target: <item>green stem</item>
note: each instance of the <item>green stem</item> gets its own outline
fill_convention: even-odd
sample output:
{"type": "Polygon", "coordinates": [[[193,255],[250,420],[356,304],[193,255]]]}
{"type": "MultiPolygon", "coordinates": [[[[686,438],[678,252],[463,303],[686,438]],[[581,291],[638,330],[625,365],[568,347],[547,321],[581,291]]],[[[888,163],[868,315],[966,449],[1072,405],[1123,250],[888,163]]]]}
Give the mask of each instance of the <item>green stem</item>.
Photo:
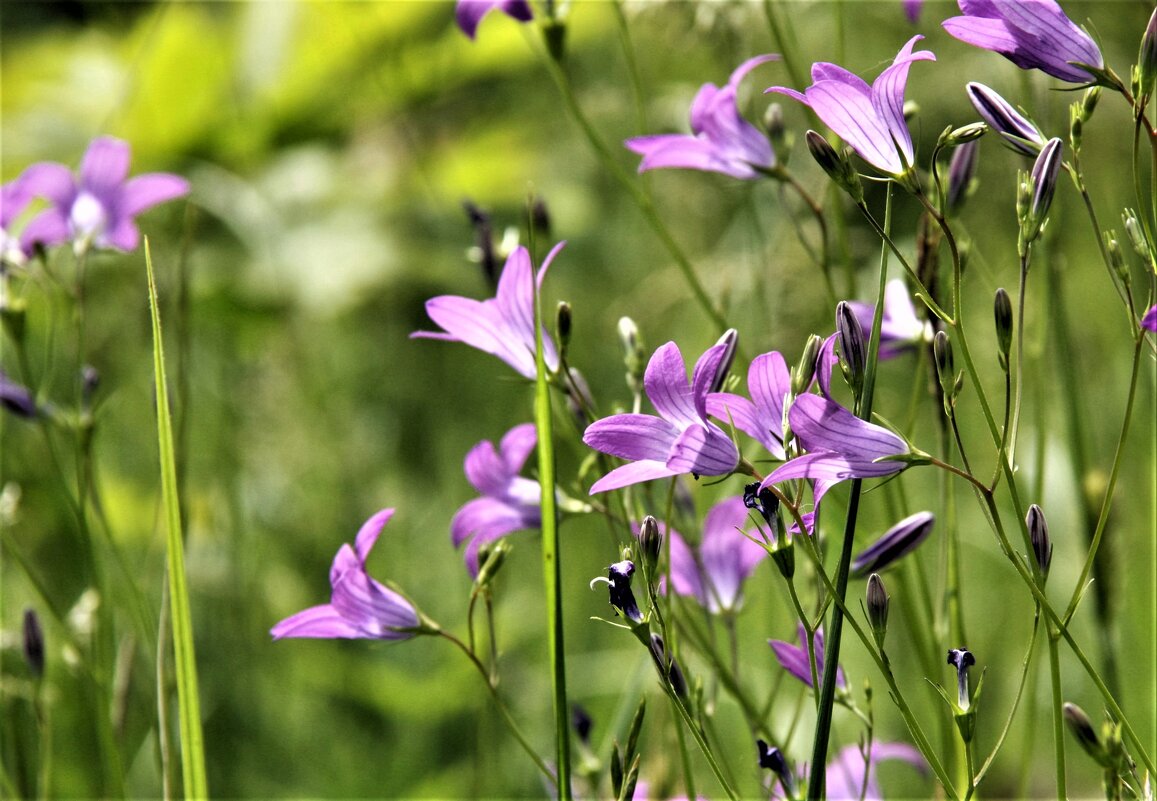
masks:
{"type": "Polygon", "coordinates": [[[1057,797],[1062,800],[1067,799],[1065,760],[1063,705],[1057,635],[1050,627],[1048,639],[1052,696],[1053,719],[1054,755],[1056,769],[1057,797]]]}

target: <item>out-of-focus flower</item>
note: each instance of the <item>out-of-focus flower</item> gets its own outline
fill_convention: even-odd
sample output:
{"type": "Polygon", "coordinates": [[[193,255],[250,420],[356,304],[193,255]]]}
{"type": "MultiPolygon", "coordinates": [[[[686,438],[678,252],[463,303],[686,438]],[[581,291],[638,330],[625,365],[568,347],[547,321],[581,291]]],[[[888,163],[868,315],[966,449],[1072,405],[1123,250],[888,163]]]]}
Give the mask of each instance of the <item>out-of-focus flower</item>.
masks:
{"type": "Polygon", "coordinates": [[[79,173],[75,175],[64,165],[48,162],[32,166],[25,174],[26,191],[50,201],[51,205],[31,220],[21,234],[21,241],[26,250],[37,244],[48,247],[70,239],[78,253],[91,247],[132,251],[138,246],[141,237],[134,218],[151,207],[187,195],[190,184],[182,177],[167,173],[148,173],[128,179],[131,150],[128,142],[104,135],[92,141],[82,159],[79,173]]]}
{"type": "Polygon", "coordinates": [[[966,92],[974,107],[991,129],[1000,135],[1003,141],[1013,149],[1027,156],[1035,157],[1047,141],[1036,125],[1021,114],[999,94],[985,85],[975,82],[969,82],[966,86],[966,92]]]}
{"type": "Polygon", "coordinates": [[[782,354],[773,351],[755,357],[750,364],[747,377],[748,389],[751,400],[733,393],[713,392],[707,396],[707,409],[710,415],[735,427],[760,442],[774,459],[785,459],[783,441],[783,416],[784,398],[791,393],[791,377],[782,354]]]}
{"type": "Polygon", "coordinates": [[[632,461],[611,471],[592,485],[591,494],[619,488],[639,482],[688,473],[696,475],[727,475],[738,465],[739,455],[735,445],[724,431],[707,420],[706,398],[727,350],[726,344],[718,344],[708,349],[698,360],[689,384],[682,354],[675,342],[668,342],[653,353],[644,376],[644,389],[659,415],[631,414],[614,415],[594,422],[584,432],[583,441],[595,450],[632,461]]]}
{"type": "Polygon", "coordinates": [[[880,572],[893,563],[914,550],[930,533],[934,525],[935,517],[932,512],[924,511],[909,516],[892,526],[882,537],[854,558],[852,565],[853,575],[860,576],[869,573],[880,572]]]}
{"type": "Polygon", "coordinates": [[[497,10],[520,22],[530,21],[533,17],[532,8],[527,0],[458,0],[455,10],[455,16],[458,26],[469,38],[475,39],[477,28],[483,18],[492,11],[497,10]]]}
{"type": "Polygon", "coordinates": [[[740,179],[754,179],[761,176],[761,171],[776,167],[776,157],[769,140],[761,131],[741,116],[737,107],[736,96],[740,82],[755,67],[780,57],[772,54],[753,57],[743,62],[732,74],[727,84],[720,88],[711,83],[704,84],[694,99],[690,111],[691,135],[665,134],[636,137],[626,141],[626,147],[643,157],[638,169],[642,172],[652,169],[669,168],[690,169],[720,173],[740,179]]]}
{"type": "MultiPolygon", "coordinates": [[[[885,291],[878,358],[884,360],[894,358],[931,339],[931,328],[919,319],[903,280],[897,278],[888,281],[885,291]]],[[[865,340],[870,339],[875,305],[856,301],[849,301],[849,305],[860,324],[865,340]]]]}
{"type": "Polygon", "coordinates": [[[477,576],[479,568],[479,548],[514,531],[537,528],[541,525],[541,488],[538,482],[519,475],[527,459],[533,451],[537,442],[535,424],[528,423],[514,427],[504,435],[497,449],[490,440],[479,442],[466,456],[464,466],[466,477],[482,496],[469,501],[458,510],[450,524],[452,540],[457,547],[468,541],[464,556],[471,575],[477,576]]]}
{"type": "Polygon", "coordinates": [[[918,21],[923,4],[923,0],[903,0],[903,6],[905,14],[910,22],[914,24],[918,21]]]}
{"type": "Polygon", "coordinates": [[[807,478],[815,481],[814,496],[816,504],[834,483],[848,479],[881,477],[900,472],[911,464],[920,455],[912,454],[912,459],[890,459],[912,453],[903,439],[883,427],[862,420],[829,398],[808,394],[796,398],[788,414],[791,429],[807,453],[783,464],[763,480],[760,488],[790,479],[807,478]]]}
{"type": "Polygon", "coordinates": [[[17,416],[32,419],[38,416],[39,410],[31,392],[24,386],[9,379],[4,371],[0,369],[0,405],[17,416]]]}
{"type": "Polygon", "coordinates": [[[1144,315],[1141,320],[1141,326],[1147,330],[1153,332],[1157,332],[1157,305],[1153,305],[1144,315]]]}
{"type": "Polygon", "coordinates": [[[827,798],[831,801],[883,801],[884,797],[879,785],[876,768],[877,763],[887,760],[899,760],[909,763],[923,772],[927,764],[916,748],[904,743],[873,743],[866,759],[859,746],[851,745],[842,749],[833,761],[827,765],[825,773],[825,788],[827,798]]]}
{"type": "Polygon", "coordinates": [[[671,579],[675,592],[696,598],[700,605],[714,613],[738,609],[742,603],[742,584],[768,552],[744,535],[741,530],[748,520],[747,508],[741,498],[728,498],[712,507],[704,518],[702,542],[693,550],[678,533],[671,529],[670,538],[671,579]]]}
{"type": "Polygon", "coordinates": [[[1091,37],[1069,19],[1054,0],[957,0],[963,16],[952,17],[941,23],[950,35],[966,43],[1001,54],[1022,69],[1037,69],[1067,82],[1083,83],[1093,80],[1093,75],[1069,62],[1077,62],[1100,68],[1104,65],[1101,52],[1091,37]]]}
{"type": "MultiPolygon", "coordinates": [[[[443,328],[443,332],[414,332],[411,337],[460,342],[498,357],[528,379],[535,379],[534,281],[540,289],[553,259],[565,243],[561,241],[548,253],[535,279],[529,253],[525,247],[519,246],[508,257],[499,280],[495,297],[480,301],[463,297],[446,295],[433,298],[426,302],[426,311],[430,318],[443,328]]],[[[555,345],[544,327],[542,334],[543,355],[547,369],[552,372],[558,369],[559,360],[555,345]]]]}
{"type": "MultiPolygon", "coordinates": [[[[785,641],[769,640],[769,644],[781,666],[798,679],[809,686],[813,686],[808,652],[806,646],[806,631],[803,625],[799,623],[798,634],[801,645],[795,646],[785,641]]],[[[812,646],[814,650],[817,676],[822,683],[824,667],[824,637],[821,629],[817,628],[813,635],[812,646]]],[[[846,681],[842,668],[837,667],[836,686],[842,688],[846,688],[846,681]]]]}
{"type": "Polygon", "coordinates": [[[973,140],[962,144],[955,148],[949,164],[948,184],[945,195],[946,206],[950,210],[957,210],[962,206],[965,199],[970,194],[976,172],[980,149],[980,140],[973,140]]]}
{"type": "Polygon", "coordinates": [[[913,168],[914,150],[903,112],[905,90],[910,65],[917,60],[935,60],[934,54],[925,50],[913,52],[913,46],[924,37],[918,35],[911,38],[898,53],[891,66],[887,67],[870,86],[860,77],[840,66],[824,62],[815,63],[812,68],[813,84],[802,92],[786,87],[772,87],[765,91],[785,94],[811,107],[824,122],[867,162],[880,171],[891,176],[901,176],[913,168]]]}
{"type": "Polygon", "coordinates": [[[383,528],[394,514],[394,509],[383,509],[366,521],[357,534],[354,546],[342,544],[330,569],[331,603],[308,608],[279,622],[270,630],[274,640],[291,637],[310,638],[360,638],[403,641],[416,635],[422,623],[414,606],[400,594],[386,587],[368,575],[364,564],[383,528]]]}
{"type": "MultiPolygon", "coordinates": [[[[0,262],[19,266],[25,263],[32,251],[32,241],[16,234],[12,226],[22,215],[36,196],[37,175],[43,171],[45,167],[52,169],[52,165],[41,163],[29,167],[18,177],[0,187],[0,262]]],[[[66,240],[66,232],[62,232],[60,236],[50,241],[46,237],[40,240],[45,247],[57,245],[66,240]]],[[[54,165],[63,169],[63,165],[54,165]]]]}

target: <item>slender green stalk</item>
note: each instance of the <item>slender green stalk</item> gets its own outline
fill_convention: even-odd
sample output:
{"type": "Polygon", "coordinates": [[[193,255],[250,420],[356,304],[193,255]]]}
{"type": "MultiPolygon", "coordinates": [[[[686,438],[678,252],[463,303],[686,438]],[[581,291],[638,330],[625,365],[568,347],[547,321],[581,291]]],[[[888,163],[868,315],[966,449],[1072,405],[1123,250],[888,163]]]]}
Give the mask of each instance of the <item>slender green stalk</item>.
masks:
{"type": "Polygon", "coordinates": [[[163,506],[166,520],[170,604],[181,739],[182,771],[185,799],[206,799],[208,795],[190,606],[185,571],[172,425],[166,379],[163,343],[156,288],[149,242],[145,239],[145,254],[153,337],[153,354],[158,426],[158,434],[163,506]]]}
{"type": "Polygon", "coordinates": [[[559,520],[556,495],[556,465],[554,451],[550,388],[544,359],[542,335],[543,329],[542,305],[536,282],[532,282],[534,287],[535,347],[536,372],[534,414],[537,437],[537,457],[541,496],[542,551],[551,671],[557,752],[559,798],[563,801],[572,799],[569,739],[569,710],[566,685],[560,559],[558,536],[559,520]]]}
{"type": "Polygon", "coordinates": [[[1062,709],[1063,704],[1057,634],[1050,627],[1048,642],[1052,696],[1054,754],[1057,788],[1057,798],[1061,800],[1067,799],[1067,789],[1065,763],[1064,726],[1062,709]]]}

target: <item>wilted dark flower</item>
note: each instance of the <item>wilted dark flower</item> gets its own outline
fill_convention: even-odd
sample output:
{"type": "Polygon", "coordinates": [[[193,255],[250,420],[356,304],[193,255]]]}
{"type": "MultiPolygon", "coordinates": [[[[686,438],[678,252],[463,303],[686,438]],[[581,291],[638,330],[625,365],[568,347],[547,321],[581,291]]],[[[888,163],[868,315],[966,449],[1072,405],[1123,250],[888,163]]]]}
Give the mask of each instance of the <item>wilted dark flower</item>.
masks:
{"type": "Polygon", "coordinates": [[[609,587],[609,597],[610,603],[617,613],[625,617],[633,623],[639,623],[643,622],[643,616],[639,609],[631,589],[631,578],[635,570],[635,565],[628,559],[609,565],[607,578],[597,577],[590,582],[592,590],[596,583],[605,582],[609,587]]]}
{"type": "Polygon", "coordinates": [[[947,662],[956,668],[958,675],[958,707],[961,712],[965,712],[969,709],[971,702],[967,673],[969,668],[976,663],[972,653],[965,648],[949,650],[947,662]]]}

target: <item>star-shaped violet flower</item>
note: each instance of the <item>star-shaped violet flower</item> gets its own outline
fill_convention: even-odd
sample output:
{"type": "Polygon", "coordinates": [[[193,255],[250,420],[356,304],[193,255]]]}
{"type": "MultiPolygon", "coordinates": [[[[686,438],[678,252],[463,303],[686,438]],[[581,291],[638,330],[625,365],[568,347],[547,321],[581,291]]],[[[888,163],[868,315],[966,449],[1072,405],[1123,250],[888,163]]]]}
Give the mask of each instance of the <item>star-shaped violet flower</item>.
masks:
{"type": "Polygon", "coordinates": [[[730,474],[740,462],[738,450],[725,432],[707,419],[706,398],[716,379],[720,364],[726,355],[727,345],[722,342],[708,349],[698,360],[689,384],[682,354],[675,342],[667,342],[652,355],[644,375],[644,389],[660,417],[642,414],[618,414],[594,422],[584,431],[583,440],[588,446],[607,454],[632,461],[611,471],[592,485],[591,495],[636,483],[687,473],[716,476],[730,474]]]}
{"type": "Polygon", "coordinates": [[[764,479],[761,488],[790,479],[806,478],[815,481],[814,496],[816,504],[831,486],[846,479],[882,477],[897,473],[914,463],[919,454],[914,454],[903,439],[887,429],[860,419],[834,401],[818,395],[808,394],[796,398],[788,414],[791,429],[806,453],[783,464],[764,479]],[[887,458],[912,454],[910,459],[887,458]]]}
{"type": "MultiPolygon", "coordinates": [[[[548,253],[535,279],[529,253],[525,247],[519,245],[508,257],[499,280],[495,298],[480,301],[463,297],[446,295],[433,298],[426,303],[426,310],[431,319],[443,328],[443,332],[413,332],[410,338],[425,338],[460,342],[500,358],[526,378],[533,380],[536,374],[535,357],[534,301],[535,281],[540,289],[551,262],[566,242],[560,242],[548,253]]],[[[547,369],[552,372],[558,370],[559,358],[553,342],[545,328],[542,332],[543,355],[547,369]]]]}
{"type": "Polygon", "coordinates": [[[491,441],[483,441],[470,450],[465,459],[464,468],[467,479],[483,496],[469,501],[458,510],[451,522],[451,537],[456,548],[467,542],[464,555],[467,566],[472,576],[477,576],[479,568],[479,550],[483,546],[517,530],[538,528],[541,524],[541,488],[538,482],[518,475],[535,447],[537,439],[534,424],[517,425],[505,434],[497,449],[491,441]]]}
{"type": "Polygon", "coordinates": [[[740,82],[754,68],[769,61],[778,59],[779,55],[769,54],[747,59],[732,73],[727,84],[720,88],[711,83],[703,84],[689,109],[691,134],[665,134],[636,137],[626,141],[627,148],[643,156],[638,171],[666,168],[690,169],[721,173],[739,179],[754,179],[777,164],[775,154],[767,136],[739,114],[736,97],[740,82]]]}
{"type": "Polygon", "coordinates": [[[680,595],[691,596],[712,613],[736,610],[742,605],[742,584],[767,554],[764,548],[744,535],[742,529],[748,522],[747,508],[741,497],[727,498],[711,508],[704,519],[702,542],[693,550],[677,532],[670,528],[671,581],[675,591],[680,595]]]}
{"type": "Polygon", "coordinates": [[[458,0],[455,10],[456,21],[461,30],[472,40],[476,37],[477,28],[483,18],[492,11],[497,10],[520,22],[529,22],[533,17],[533,12],[528,0],[458,0]]]}
{"type": "MultiPolygon", "coordinates": [[[[785,641],[773,640],[768,641],[779,664],[795,677],[809,686],[813,686],[808,651],[805,644],[807,637],[804,625],[798,624],[799,647],[785,641]]],[[[824,667],[824,637],[821,629],[817,628],[813,634],[812,645],[815,657],[817,676],[822,684],[824,667]]],[[[842,688],[847,688],[846,679],[841,668],[837,667],[836,686],[842,688]]]]}
{"type": "Polygon", "coordinates": [[[963,42],[1001,54],[1022,69],[1038,69],[1061,80],[1073,83],[1085,83],[1094,79],[1093,74],[1071,62],[1102,68],[1104,63],[1100,49],[1088,34],[1072,22],[1054,0],[957,0],[963,16],[947,18],[941,24],[949,34],[963,42]]]}
{"type": "Polygon", "coordinates": [[[37,244],[49,246],[71,239],[78,253],[92,247],[129,252],[136,249],[141,237],[134,218],[151,207],[187,195],[190,184],[182,177],[166,173],[148,173],[128,179],[131,151],[128,142],[103,135],[92,141],[83,157],[79,172],[76,176],[64,165],[48,162],[30,167],[26,180],[27,190],[50,201],[51,206],[31,220],[22,233],[21,242],[27,251],[37,244]]]}
{"type": "Polygon", "coordinates": [[[902,47],[891,65],[880,74],[871,86],[855,74],[836,64],[819,62],[812,65],[813,84],[802,92],[786,87],[772,87],[765,91],[785,94],[807,105],[864,160],[883,173],[896,178],[909,172],[914,162],[913,144],[903,114],[904,96],[910,65],[917,60],[935,60],[934,54],[925,50],[913,52],[913,45],[924,37],[916,34],[902,47]]]}
{"type": "Polygon", "coordinates": [[[270,630],[274,640],[285,638],[359,638],[389,640],[403,640],[415,636],[422,625],[418,612],[406,598],[370,577],[365,568],[365,562],[379,535],[394,513],[394,509],[385,509],[378,512],[363,524],[356,537],[354,546],[342,544],[330,569],[331,603],[308,608],[279,622],[270,630]]]}
{"type": "Polygon", "coordinates": [[[751,400],[732,393],[716,392],[707,396],[707,410],[713,417],[730,424],[760,442],[775,459],[785,459],[783,441],[784,399],[791,391],[791,376],[783,356],[778,352],[773,351],[754,358],[750,364],[747,379],[751,400]]]}

